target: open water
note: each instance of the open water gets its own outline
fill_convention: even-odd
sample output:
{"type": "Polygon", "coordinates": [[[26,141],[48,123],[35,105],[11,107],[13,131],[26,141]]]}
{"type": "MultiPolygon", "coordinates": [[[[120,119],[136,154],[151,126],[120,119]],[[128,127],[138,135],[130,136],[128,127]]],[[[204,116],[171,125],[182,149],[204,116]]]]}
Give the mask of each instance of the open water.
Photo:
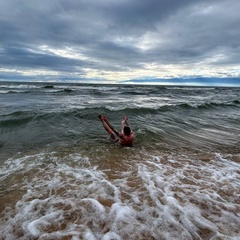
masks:
{"type": "Polygon", "coordinates": [[[195,240],[207,239],[216,240],[236,240],[240,238],[240,88],[161,87],[157,86],[99,85],[69,84],[24,83],[7,83],[1,82],[0,88],[0,239],[45,239],[126,240],[160,240],[164,239],[195,240]],[[135,139],[133,148],[123,147],[110,141],[98,118],[99,113],[106,114],[114,127],[120,129],[120,122],[126,114],[129,118],[129,123],[135,133],[135,139]]]}

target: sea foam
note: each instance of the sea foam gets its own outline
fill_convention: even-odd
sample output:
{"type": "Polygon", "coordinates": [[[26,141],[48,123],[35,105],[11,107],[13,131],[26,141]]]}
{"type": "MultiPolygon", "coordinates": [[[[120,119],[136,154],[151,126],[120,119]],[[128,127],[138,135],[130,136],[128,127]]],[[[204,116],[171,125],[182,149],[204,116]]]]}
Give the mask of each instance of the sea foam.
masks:
{"type": "Polygon", "coordinates": [[[29,239],[33,238],[42,239],[104,239],[178,239],[182,240],[201,239],[238,239],[240,219],[239,212],[239,163],[231,161],[219,154],[209,161],[201,161],[197,159],[192,159],[187,156],[172,156],[150,155],[145,154],[143,159],[123,159],[125,166],[130,166],[127,171],[114,173],[114,178],[110,178],[112,171],[103,171],[91,163],[91,158],[75,153],[70,153],[61,157],[57,152],[43,152],[38,154],[26,156],[18,159],[10,159],[3,164],[2,169],[5,176],[1,179],[6,185],[12,177],[18,175],[20,171],[24,178],[20,178],[15,190],[21,192],[16,198],[16,204],[12,203],[12,208],[6,207],[2,214],[0,229],[4,239],[29,239]]]}

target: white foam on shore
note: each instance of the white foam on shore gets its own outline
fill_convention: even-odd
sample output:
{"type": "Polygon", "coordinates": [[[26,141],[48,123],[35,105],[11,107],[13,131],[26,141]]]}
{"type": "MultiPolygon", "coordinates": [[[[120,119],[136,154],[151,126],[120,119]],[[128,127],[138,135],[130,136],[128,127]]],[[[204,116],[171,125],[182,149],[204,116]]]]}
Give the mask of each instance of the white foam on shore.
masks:
{"type": "MultiPolygon", "coordinates": [[[[192,160],[182,156],[179,160],[169,156],[167,160],[159,156],[147,156],[142,160],[129,159],[132,165],[127,172],[118,172],[118,178],[109,179],[107,175],[91,163],[91,159],[76,153],[60,156],[56,153],[40,153],[32,156],[27,156],[17,159],[8,159],[1,168],[1,182],[5,184],[12,183],[14,177],[18,176],[18,183],[12,187],[12,191],[20,190],[23,194],[17,197],[17,201],[13,208],[6,208],[1,217],[0,230],[4,239],[77,239],[96,240],[101,239],[105,240],[142,239],[178,239],[182,240],[199,239],[227,239],[234,240],[239,238],[240,215],[239,194],[240,180],[239,171],[240,163],[230,161],[219,154],[210,161],[192,160]]],[[[108,169],[114,172],[118,169],[108,169]]]]}

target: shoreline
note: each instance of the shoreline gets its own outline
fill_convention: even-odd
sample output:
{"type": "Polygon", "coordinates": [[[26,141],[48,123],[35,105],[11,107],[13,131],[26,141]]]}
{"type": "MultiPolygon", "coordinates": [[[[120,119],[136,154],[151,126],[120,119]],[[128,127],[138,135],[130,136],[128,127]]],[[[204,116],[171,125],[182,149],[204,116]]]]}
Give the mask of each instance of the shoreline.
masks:
{"type": "Polygon", "coordinates": [[[95,154],[95,159],[91,156],[75,151],[77,147],[63,151],[43,152],[33,155],[23,156],[19,159],[10,160],[5,165],[5,174],[1,191],[1,203],[6,203],[5,207],[1,205],[1,215],[2,223],[0,228],[8,229],[8,231],[3,230],[4,236],[27,236],[36,237],[53,235],[60,231],[64,235],[69,235],[68,229],[83,225],[83,229],[74,229],[82,238],[87,228],[98,239],[96,233],[100,231],[102,237],[111,231],[120,236],[133,236],[128,227],[122,232],[118,231],[123,222],[131,222],[130,228],[134,227],[136,233],[142,235],[141,229],[145,229],[143,233],[158,239],[161,235],[155,231],[159,228],[164,235],[175,229],[175,234],[183,232],[188,235],[187,239],[198,235],[205,239],[209,236],[220,236],[220,231],[223,237],[237,236],[239,220],[237,220],[237,210],[239,206],[236,191],[237,187],[240,183],[239,174],[239,162],[233,162],[219,154],[194,155],[190,156],[182,154],[178,155],[166,154],[153,155],[143,150],[137,154],[134,149],[119,149],[115,146],[111,146],[106,153],[106,148],[100,149],[95,154]],[[29,226],[34,223],[37,233],[33,228],[25,229],[22,224],[29,226]],[[184,218],[193,228],[190,232],[183,220],[184,218]],[[52,215],[67,227],[62,228],[61,224],[57,224],[52,215]],[[47,221],[49,227],[43,227],[42,220],[47,221]],[[157,228],[155,224],[157,221],[161,225],[157,228]],[[55,216],[54,212],[63,213],[55,216]],[[20,224],[19,217],[24,221],[20,224]],[[222,221],[218,221],[220,214],[222,221]],[[231,229],[231,236],[227,233],[231,229]],[[66,217],[70,214],[75,217],[66,217]],[[228,219],[231,215],[232,222],[228,219]],[[90,221],[95,226],[89,225],[90,221]],[[105,154],[99,154],[105,150],[105,154]],[[96,223],[94,219],[99,219],[96,223]],[[151,229],[150,233],[147,229],[151,229]]]}

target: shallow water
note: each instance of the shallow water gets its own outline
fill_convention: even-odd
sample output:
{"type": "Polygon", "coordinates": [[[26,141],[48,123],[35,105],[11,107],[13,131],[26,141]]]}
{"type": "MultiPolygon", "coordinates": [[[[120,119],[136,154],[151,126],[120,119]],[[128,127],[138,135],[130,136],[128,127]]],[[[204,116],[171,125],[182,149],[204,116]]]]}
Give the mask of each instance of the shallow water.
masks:
{"type": "Polygon", "coordinates": [[[240,175],[239,126],[240,114],[239,107],[240,93],[239,89],[171,88],[129,86],[55,85],[51,88],[46,88],[41,84],[5,84],[0,90],[5,92],[0,94],[1,105],[0,124],[0,178],[1,182],[0,197],[1,224],[0,229],[2,239],[148,239],[239,239],[240,213],[240,175]],[[99,112],[104,112],[115,127],[120,126],[121,116],[128,115],[130,124],[135,132],[136,137],[133,148],[122,147],[110,142],[97,117],[99,112]],[[63,91],[69,88],[73,91],[63,91]]]}

